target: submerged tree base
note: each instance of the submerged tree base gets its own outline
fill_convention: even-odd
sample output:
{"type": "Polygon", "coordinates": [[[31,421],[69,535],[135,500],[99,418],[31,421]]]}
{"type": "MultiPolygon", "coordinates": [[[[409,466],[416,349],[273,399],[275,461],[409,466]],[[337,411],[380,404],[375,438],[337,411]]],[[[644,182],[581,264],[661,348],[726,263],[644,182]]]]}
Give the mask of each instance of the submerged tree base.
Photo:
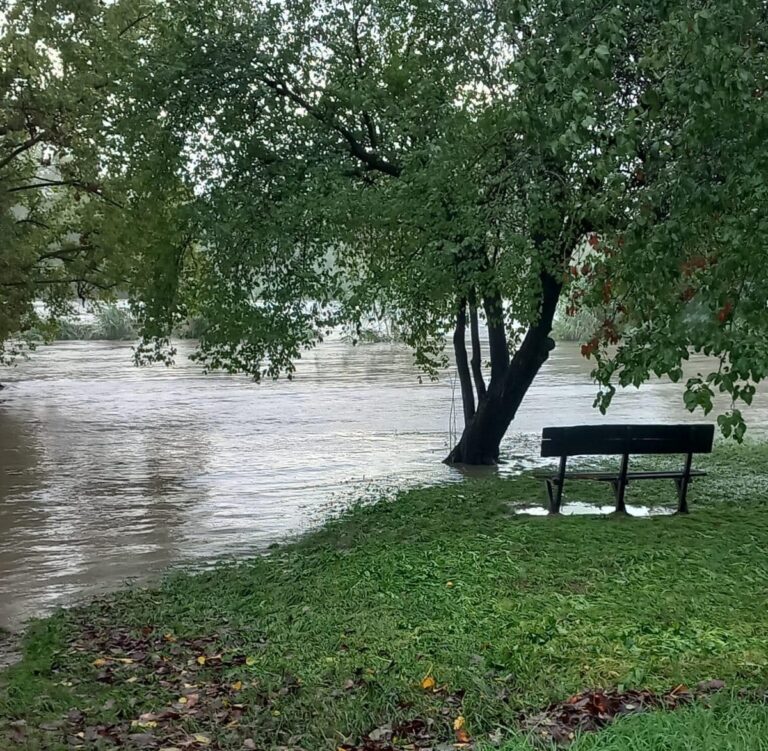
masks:
{"type": "MultiPolygon", "coordinates": [[[[768,686],[764,583],[768,578],[768,519],[762,494],[768,448],[719,451],[701,463],[712,474],[691,491],[696,515],[647,519],[527,518],[510,515],[508,502],[531,502],[542,494],[538,481],[527,475],[507,480],[495,478],[408,492],[395,501],[355,509],[294,544],[275,549],[268,556],[202,573],[173,575],[158,588],[128,591],[34,624],[26,637],[24,661],[0,675],[0,748],[57,751],[81,748],[292,749],[378,748],[363,745],[367,737],[386,749],[387,728],[404,730],[403,741],[428,732],[434,748],[500,747],[505,751],[527,749],[531,733],[520,717],[588,689],[669,691],[671,687],[718,679],[727,682],[710,712],[695,704],[674,713],[652,713],[618,721],[592,740],[576,738],[575,749],[669,748],[694,748],[705,731],[731,749],[760,749],[755,738],[768,737],[767,709],[739,697],[738,691],[768,686]],[[732,488],[744,487],[737,503],[732,488]]],[[[669,495],[667,485],[649,482],[630,490],[631,502],[657,504],[669,495]]],[[[600,487],[574,485],[581,497],[610,501],[600,487]]],[[[391,748],[406,748],[392,737],[391,748]]]]}

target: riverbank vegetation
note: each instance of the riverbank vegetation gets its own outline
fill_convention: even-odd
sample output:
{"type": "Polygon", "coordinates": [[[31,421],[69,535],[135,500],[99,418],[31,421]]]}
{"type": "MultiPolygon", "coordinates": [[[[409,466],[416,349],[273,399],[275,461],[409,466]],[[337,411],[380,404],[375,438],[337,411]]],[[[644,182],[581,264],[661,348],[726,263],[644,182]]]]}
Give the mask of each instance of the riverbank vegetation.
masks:
{"type": "MultiPolygon", "coordinates": [[[[140,336],[139,324],[136,318],[127,308],[112,304],[101,304],[95,308],[92,316],[88,318],[63,316],[56,319],[52,324],[35,327],[24,332],[23,337],[24,341],[34,346],[45,342],[60,341],[88,341],[92,340],[125,341],[135,340],[140,336]]],[[[198,339],[205,333],[206,321],[199,317],[191,317],[179,323],[173,331],[174,339],[198,339]]]]}
{"type": "MultiPolygon", "coordinates": [[[[195,574],[177,573],[155,588],[131,590],[34,624],[26,636],[24,660],[2,676],[0,733],[14,749],[110,748],[110,738],[122,748],[368,750],[411,749],[416,741],[430,748],[451,749],[468,736],[478,749],[522,750],[551,729],[524,719],[583,691],[653,691],[677,711],[658,710],[618,721],[607,730],[575,739],[575,749],[764,749],[768,711],[760,700],[768,686],[765,603],[768,592],[768,447],[721,449],[697,463],[711,473],[693,486],[691,515],[649,518],[522,517],[511,506],[542,498],[543,490],[530,476],[479,480],[404,492],[396,500],[358,506],[296,542],[270,550],[266,556],[195,574]]],[[[630,487],[630,503],[674,506],[674,490],[669,482],[630,487]]],[[[606,500],[601,487],[573,483],[572,498],[606,500]]],[[[587,712],[599,713],[604,694],[592,695],[587,712]]]]}

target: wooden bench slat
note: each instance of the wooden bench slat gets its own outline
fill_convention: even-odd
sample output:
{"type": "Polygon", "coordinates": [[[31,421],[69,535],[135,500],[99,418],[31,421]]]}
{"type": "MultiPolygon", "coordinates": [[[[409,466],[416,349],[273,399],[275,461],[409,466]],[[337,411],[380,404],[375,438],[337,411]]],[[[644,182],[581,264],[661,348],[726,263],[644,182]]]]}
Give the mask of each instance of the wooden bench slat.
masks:
{"type": "Polygon", "coordinates": [[[714,434],[714,424],[684,424],[680,425],[594,425],[544,428],[542,435],[541,455],[545,457],[584,455],[661,454],[678,453],[711,453],[714,434]]]}
{"type": "MultiPolygon", "coordinates": [[[[671,479],[682,478],[686,474],[681,470],[676,471],[665,471],[631,472],[627,472],[627,480],[662,479],[671,479]]],[[[565,473],[564,479],[577,479],[607,481],[616,480],[620,477],[618,472],[606,472],[574,471],[565,473]]],[[[534,476],[541,479],[555,479],[559,477],[559,473],[552,470],[535,470],[534,476]]],[[[690,477],[701,477],[706,476],[707,472],[699,470],[692,470],[689,474],[690,477]]]]}

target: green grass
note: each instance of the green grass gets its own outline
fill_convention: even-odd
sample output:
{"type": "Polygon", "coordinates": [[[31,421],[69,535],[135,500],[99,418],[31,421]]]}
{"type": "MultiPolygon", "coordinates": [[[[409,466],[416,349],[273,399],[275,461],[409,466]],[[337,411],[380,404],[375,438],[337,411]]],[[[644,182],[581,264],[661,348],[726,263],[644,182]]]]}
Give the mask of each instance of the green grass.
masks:
{"type": "MultiPolygon", "coordinates": [[[[519,712],[563,699],[584,688],[625,686],[660,690],[714,678],[726,680],[729,690],[708,710],[698,707],[625,719],[599,734],[577,740],[574,751],[621,749],[765,748],[748,731],[753,727],[768,739],[766,708],[734,696],[737,689],[763,690],[768,684],[768,493],[768,447],[725,448],[699,463],[715,474],[693,485],[690,517],[643,518],[531,518],[512,515],[508,504],[541,499],[543,490],[530,476],[485,480],[405,492],[396,501],[357,507],[293,544],[275,549],[268,556],[196,575],[174,574],[155,589],[136,589],[35,624],[27,634],[24,660],[0,678],[0,740],[10,721],[25,720],[28,728],[10,749],[68,749],[65,731],[36,731],[75,708],[84,712],[86,725],[125,724],[173,704],[190,683],[201,695],[197,716],[174,721],[174,733],[206,733],[221,749],[242,749],[243,739],[253,738],[258,748],[333,749],[385,723],[417,717],[433,718],[436,735],[451,738],[451,721],[460,713],[478,743],[500,731],[508,751],[526,748],[517,728],[519,712]],[[222,701],[244,705],[236,726],[227,728],[219,715],[222,701]],[[133,656],[133,664],[109,662],[108,685],[94,659],[133,656]],[[419,683],[428,674],[436,679],[438,691],[425,691],[419,683]],[[223,656],[197,664],[199,654],[223,656]]],[[[631,486],[629,502],[674,503],[674,488],[670,482],[631,486]]],[[[571,497],[608,499],[608,491],[595,484],[572,484],[571,497]]]]}

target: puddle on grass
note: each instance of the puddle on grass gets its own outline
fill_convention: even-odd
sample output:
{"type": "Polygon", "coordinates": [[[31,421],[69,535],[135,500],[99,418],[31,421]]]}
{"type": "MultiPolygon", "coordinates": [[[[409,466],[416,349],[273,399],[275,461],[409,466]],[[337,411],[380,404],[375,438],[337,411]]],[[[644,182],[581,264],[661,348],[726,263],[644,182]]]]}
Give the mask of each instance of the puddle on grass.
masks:
{"type": "MultiPolygon", "coordinates": [[[[605,515],[613,513],[615,509],[615,505],[604,505],[582,502],[571,502],[562,504],[561,515],[605,515]]],[[[668,507],[654,507],[626,505],[627,515],[641,517],[671,515],[675,513],[675,509],[668,507]]],[[[517,504],[510,504],[513,513],[521,515],[545,516],[549,514],[548,508],[540,505],[521,506],[517,504]]]]}

